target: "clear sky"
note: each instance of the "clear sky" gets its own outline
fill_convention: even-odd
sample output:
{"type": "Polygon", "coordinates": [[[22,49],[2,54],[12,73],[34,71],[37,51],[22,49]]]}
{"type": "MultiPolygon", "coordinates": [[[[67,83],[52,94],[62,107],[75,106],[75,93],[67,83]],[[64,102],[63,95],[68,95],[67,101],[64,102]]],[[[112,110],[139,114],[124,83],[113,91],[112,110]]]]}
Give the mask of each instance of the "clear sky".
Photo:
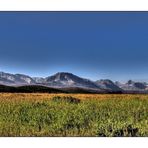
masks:
{"type": "Polygon", "coordinates": [[[0,71],[15,73],[22,73],[34,76],[43,76],[43,77],[51,75],[57,72],[70,72],[74,74],[94,80],[108,78],[113,80],[144,79],[148,79],[148,12],[0,12],[0,71]]]}

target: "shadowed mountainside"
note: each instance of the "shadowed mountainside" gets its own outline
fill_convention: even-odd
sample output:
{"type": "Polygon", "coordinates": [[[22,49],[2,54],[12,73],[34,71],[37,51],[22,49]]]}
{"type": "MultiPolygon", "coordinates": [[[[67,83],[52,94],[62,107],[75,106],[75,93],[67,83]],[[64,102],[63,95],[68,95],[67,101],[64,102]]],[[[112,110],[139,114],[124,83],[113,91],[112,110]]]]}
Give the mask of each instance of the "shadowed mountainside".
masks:
{"type": "Polygon", "coordinates": [[[115,91],[101,90],[93,89],[83,88],[77,87],[73,87],[55,88],[49,87],[37,85],[33,85],[19,86],[15,87],[17,86],[10,86],[0,85],[0,92],[4,92],[9,93],[7,92],[14,93],[83,93],[87,94],[92,93],[100,94],[115,93],[122,93],[122,91],[121,91],[116,92],[118,91],[113,92],[115,91]]]}

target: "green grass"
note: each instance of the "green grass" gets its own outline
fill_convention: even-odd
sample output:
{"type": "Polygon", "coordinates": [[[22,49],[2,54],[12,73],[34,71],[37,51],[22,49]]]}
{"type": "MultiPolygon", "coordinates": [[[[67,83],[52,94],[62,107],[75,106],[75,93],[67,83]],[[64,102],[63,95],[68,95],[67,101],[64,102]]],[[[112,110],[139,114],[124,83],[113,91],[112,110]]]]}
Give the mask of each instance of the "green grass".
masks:
{"type": "Polygon", "coordinates": [[[112,98],[112,95],[110,95],[110,99],[85,99],[87,100],[82,99],[78,101],[70,101],[73,100],[77,100],[77,98],[69,97],[53,97],[53,99],[32,100],[28,100],[14,101],[10,101],[0,100],[0,136],[105,136],[109,137],[116,136],[148,136],[148,99],[141,99],[138,97],[134,96],[129,99],[125,98],[125,99],[112,98]]]}

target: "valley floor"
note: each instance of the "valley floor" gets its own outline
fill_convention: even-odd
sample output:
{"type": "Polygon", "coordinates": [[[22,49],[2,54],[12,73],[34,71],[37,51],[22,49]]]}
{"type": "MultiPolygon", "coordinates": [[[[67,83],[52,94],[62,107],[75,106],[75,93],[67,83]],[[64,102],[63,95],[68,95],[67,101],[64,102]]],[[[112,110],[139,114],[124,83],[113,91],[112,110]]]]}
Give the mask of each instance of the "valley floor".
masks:
{"type": "Polygon", "coordinates": [[[122,137],[126,136],[128,137],[133,136],[148,137],[148,95],[143,95],[113,94],[59,94],[37,93],[0,93],[0,136],[81,136],[114,137],[122,137]]]}

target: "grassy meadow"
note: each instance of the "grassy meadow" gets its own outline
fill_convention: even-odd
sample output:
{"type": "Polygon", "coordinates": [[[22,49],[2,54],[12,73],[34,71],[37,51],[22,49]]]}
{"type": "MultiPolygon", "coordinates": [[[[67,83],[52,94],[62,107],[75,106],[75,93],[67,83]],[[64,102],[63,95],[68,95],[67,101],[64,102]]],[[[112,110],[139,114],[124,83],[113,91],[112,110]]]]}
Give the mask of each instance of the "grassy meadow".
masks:
{"type": "Polygon", "coordinates": [[[0,93],[0,136],[78,136],[113,137],[134,137],[138,136],[143,137],[148,137],[148,95],[139,95],[117,94],[57,94],[35,93],[0,93]]]}

